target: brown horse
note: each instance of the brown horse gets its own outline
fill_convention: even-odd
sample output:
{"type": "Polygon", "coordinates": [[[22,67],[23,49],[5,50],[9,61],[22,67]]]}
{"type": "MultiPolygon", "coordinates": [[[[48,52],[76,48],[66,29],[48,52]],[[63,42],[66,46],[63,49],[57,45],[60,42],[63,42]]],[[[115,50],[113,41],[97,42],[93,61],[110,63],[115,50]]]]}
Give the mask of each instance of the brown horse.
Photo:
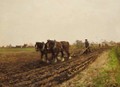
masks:
{"type": "Polygon", "coordinates": [[[63,52],[65,52],[67,54],[67,58],[71,58],[70,55],[69,50],[69,46],[70,48],[69,42],[65,41],[61,41],[62,46],[63,48],[63,52]]]}
{"type": "Polygon", "coordinates": [[[47,44],[47,50],[51,51],[52,55],[52,59],[56,60],[57,59],[58,61],[58,54],[61,53],[61,56],[63,59],[64,55],[64,51],[67,55],[67,60],[70,56],[69,49],[69,42],[65,41],[57,42],[59,41],[51,40],[47,40],[46,46],[47,44]]]}
{"type": "Polygon", "coordinates": [[[35,47],[36,51],[40,51],[41,55],[41,59],[43,59],[44,54],[46,59],[45,59],[47,62],[47,53],[46,44],[43,42],[36,42],[35,47]]]}

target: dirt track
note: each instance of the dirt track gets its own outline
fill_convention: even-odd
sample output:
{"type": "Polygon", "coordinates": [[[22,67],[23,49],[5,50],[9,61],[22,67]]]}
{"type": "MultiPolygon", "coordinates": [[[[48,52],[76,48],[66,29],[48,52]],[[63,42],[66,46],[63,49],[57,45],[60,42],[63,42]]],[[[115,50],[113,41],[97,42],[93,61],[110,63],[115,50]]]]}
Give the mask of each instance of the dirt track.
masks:
{"type": "Polygon", "coordinates": [[[65,81],[71,78],[79,72],[87,67],[89,63],[90,63],[96,59],[99,54],[104,50],[102,49],[100,50],[98,50],[86,55],[80,56],[76,56],[78,57],[73,58],[70,60],[54,64],[41,64],[37,63],[36,65],[31,63],[32,65],[32,66],[31,70],[30,70],[27,70],[27,66],[28,66],[29,66],[29,69],[31,68],[30,67],[29,63],[28,65],[27,64],[21,67],[20,73],[19,71],[14,71],[14,70],[6,74],[6,78],[1,81],[1,82],[3,86],[16,87],[40,87],[45,86],[43,87],[48,87],[52,86],[52,87],[65,81]],[[41,67],[37,68],[38,64],[41,67]],[[34,68],[32,67],[35,66],[34,68]]]}

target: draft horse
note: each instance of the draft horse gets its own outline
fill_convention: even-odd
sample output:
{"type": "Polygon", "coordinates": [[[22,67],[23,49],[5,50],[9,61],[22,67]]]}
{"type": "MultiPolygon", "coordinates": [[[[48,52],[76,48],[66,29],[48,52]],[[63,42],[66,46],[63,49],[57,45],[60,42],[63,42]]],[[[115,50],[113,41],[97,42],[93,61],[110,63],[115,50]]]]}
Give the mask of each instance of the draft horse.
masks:
{"type": "Polygon", "coordinates": [[[45,61],[47,61],[47,57],[48,59],[47,54],[46,44],[43,42],[36,42],[35,47],[36,51],[40,51],[41,55],[41,59],[43,59],[44,54],[45,56],[45,61]]]}
{"type": "Polygon", "coordinates": [[[61,58],[64,58],[64,51],[67,55],[67,59],[66,57],[67,60],[70,56],[69,49],[69,42],[65,41],[61,41],[59,42],[55,40],[47,40],[46,47],[47,45],[47,50],[49,50],[52,54],[52,59],[54,60],[58,60],[58,54],[61,53],[61,58]]]}

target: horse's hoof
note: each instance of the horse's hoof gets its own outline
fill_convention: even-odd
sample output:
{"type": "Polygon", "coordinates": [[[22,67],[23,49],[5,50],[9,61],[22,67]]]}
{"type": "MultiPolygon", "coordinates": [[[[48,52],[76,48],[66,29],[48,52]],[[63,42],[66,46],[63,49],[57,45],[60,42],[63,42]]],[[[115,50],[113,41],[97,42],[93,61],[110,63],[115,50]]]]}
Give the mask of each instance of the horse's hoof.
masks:
{"type": "Polygon", "coordinates": [[[64,61],[65,59],[63,57],[61,61],[64,61]]]}
{"type": "Polygon", "coordinates": [[[49,64],[50,62],[47,60],[46,62],[49,64]]]}
{"type": "Polygon", "coordinates": [[[45,58],[42,58],[42,61],[45,62],[46,61],[45,58]]]}
{"type": "Polygon", "coordinates": [[[59,60],[61,60],[61,58],[59,57],[56,58],[59,60]]]}
{"type": "Polygon", "coordinates": [[[69,58],[70,59],[72,59],[71,55],[69,58]]]}
{"type": "Polygon", "coordinates": [[[55,62],[56,64],[57,60],[56,58],[54,62],[55,62]]]}

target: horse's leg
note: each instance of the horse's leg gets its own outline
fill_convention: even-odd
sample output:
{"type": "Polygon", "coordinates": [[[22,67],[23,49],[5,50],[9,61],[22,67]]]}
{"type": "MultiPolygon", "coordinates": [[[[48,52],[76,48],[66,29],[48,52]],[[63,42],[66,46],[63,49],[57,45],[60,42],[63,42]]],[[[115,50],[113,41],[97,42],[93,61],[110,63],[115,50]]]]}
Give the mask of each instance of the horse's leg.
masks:
{"type": "Polygon", "coordinates": [[[56,56],[58,60],[61,60],[63,57],[64,56],[63,51],[62,51],[58,52],[56,56]],[[57,56],[60,54],[58,53],[61,53],[61,56],[57,56]]]}
{"type": "Polygon", "coordinates": [[[55,54],[53,50],[52,52],[52,60],[56,59],[55,58],[55,54]]]}
{"type": "Polygon", "coordinates": [[[64,53],[65,52],[61,51],[61,58],[63,62],[64,60],[64,53]]]}
{"type": "Polygon", "coordinates": [[[64,55],[63,51],[61,51],[61,52],[61,56],[63,59],[64,55]]]}
{"type": "Polygon", "coordinates": [[[43,62],[43,53],[41,51],[41,59],[43,62]]]}
{"type": "Polygon", "coordinates": [[[58,60],[58,56],[59,52],[58,50],[55,55],[55,58],[54,59],[56,63],[58,60]]]}
{"type": "Polygon", "coordinates": [[[45,51],[45,58],[47,59],[45,59],[47,63],[49,62],[48,59],[47,53],[45,51]]]}
{"type": "Polygon", "coordinates": [[[68,52],[68,58],[71,59],[72,58],[69,51],[68,52]]]}
{"type": "Polygon", "coordinates": [[[71,59],[71,58],[70,54],[68,50],[66,50],[67,58],[67,59],[71,59]]]}

